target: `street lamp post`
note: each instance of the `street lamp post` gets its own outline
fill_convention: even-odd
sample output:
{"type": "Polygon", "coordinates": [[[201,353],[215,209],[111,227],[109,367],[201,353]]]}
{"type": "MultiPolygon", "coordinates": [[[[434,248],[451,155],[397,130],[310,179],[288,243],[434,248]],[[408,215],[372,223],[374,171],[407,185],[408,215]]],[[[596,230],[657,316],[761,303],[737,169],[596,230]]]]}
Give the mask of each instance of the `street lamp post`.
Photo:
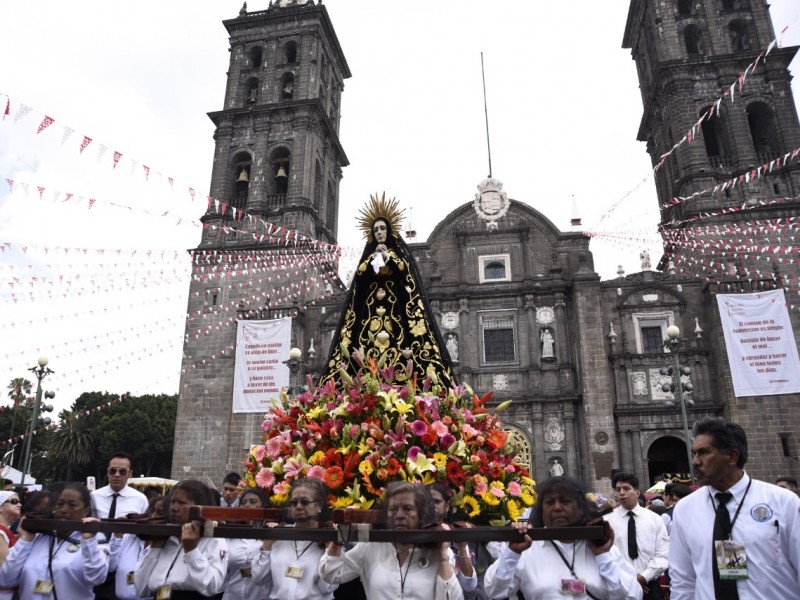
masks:
{"type": "Polygon", "coordinates": [[[674,393],[675,403],[667,400],[666,405],[670,408],[674,407],[676,402],[680,407],[686,443],[686,447],[691,483],[694,483],[694,473],[692,461],[691,447],[686,408],[687,404],[692,407],[694,400],[684,398],[684,391],[691,392],[693,388],[690,382],[682,384],[682,376],[691,374],[690,367],[680,367],[679,354],[684,345],[684,340],[680,338],[680,330],[677,326],[673,325],[666,329],[668,339],[664,341],[664,347],[673,355],[673,367],[664,367],[659,371],[663,375],[670,375],[673,379],[673,383],[666,383],[662,385],[662,391],[674,393]]]}
{"type": "MultiPolygon", "coordinates": [[[[48,375],[53,373],[52,369],[47,368],[48,359],[42,355],[38,360],[38,367],[33,367],[29,369],[36,377],[38,382],[31,419],[28,426],[25,442],[22,466],[21,487],[24,487],[25,481],[26,473],[30,471],[31,463],[31,448],[33,433],[36,427],[42,396],[42,381],[48,375]]],[[[48,392],[46,396],[48,399],[54,397],[53,392],[48,392]]],[[[52,407],[46,405],[45,409],[52,411],[52,407]]]]}
{"type": "Polygon", "coordinates": [[[289,359],[284,362],[290,370],[290,376],[289,395],[295,395],[299,390],[300,386],[298,382],[298,376],[301,366],[304,364],[302,360],[302,351],[296,347],[292,347],[289,352],[289,359]]]}

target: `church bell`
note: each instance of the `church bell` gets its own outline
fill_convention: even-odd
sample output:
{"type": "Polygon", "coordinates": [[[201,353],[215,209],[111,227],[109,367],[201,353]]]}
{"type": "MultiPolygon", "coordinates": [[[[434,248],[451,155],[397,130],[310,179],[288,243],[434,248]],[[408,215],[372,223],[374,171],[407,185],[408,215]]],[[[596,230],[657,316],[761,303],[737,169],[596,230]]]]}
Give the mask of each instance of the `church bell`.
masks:
{"type": "Polygon", "coordinates": [[[287,179],[287,174],[285,169],[283,165],[280,165],[276,174],[275,179],[287,179]]]}
{"type": "Polygon", "coordinates": [[[242,169],[237,180],[237,182],[249,182],[249,176],[247,171],[244,167],[242,169]]]}

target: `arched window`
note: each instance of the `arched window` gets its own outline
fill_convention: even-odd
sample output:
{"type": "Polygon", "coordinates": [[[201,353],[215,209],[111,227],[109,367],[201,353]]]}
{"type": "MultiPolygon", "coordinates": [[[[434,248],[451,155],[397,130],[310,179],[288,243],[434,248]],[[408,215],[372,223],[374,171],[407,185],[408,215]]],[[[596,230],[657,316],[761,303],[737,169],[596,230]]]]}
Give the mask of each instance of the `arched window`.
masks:
{"type": "MultiPolygon", "coordinates": [[[[715,113],[710,119],[704,119],[701,126],[707,155],[712,166],[720,166],[725,160],[725,146],[723,134],[723,123],[719,116],[715,113]]],[[[701,111],[701,115],[705,113],[712,108],[709,106],[701,111]]]]}
{"type": "Polygon", "coordinates": [[[284,48],[284,52],[285,62],[288,64],[293,64],[297,62],[297,45],[295,41],[290,41],[285,44],[284,48]]]}
{"type": "Polygon", "coordinates": [[[231,207],[245,211],[249,194],[249,184],[251,175],[252,161],[251,155],[247,152],[239,152],[234,157],[230,174],[230,178],[233,184],[233,190],[229,204],[231,207]]]}
{"type": "Polygon", "coordinates": [[[281,79],[281,100],[289,100],[293,99],[295,78],[293,73],[289,72],[283,75],[281,79]]]}
{"type": "Polygon", "coordinates": [[[256,78],[249,78],[245,86],[245,105],[254,104],[258,101],[259,85],[259,80],[256,78]]]}
{"type": "Polygon", "coordinates": [[[289,179],[291,172],[290,151],[286,148],[279,148],[272,153],[270,161],[271,169],[271,173],[268,184],[271,188],[271,193],[278,195],[287,195],[289,179]]]}
{"type": "Polygon", "coordinates": [[[252,68],[260,68],[262,63],[262,47],[257,46],[250,49],[249,54],[249,66],[252,68]]]}
{"type": "Polygon", "coordinates": [[[319,211],[322,209],[322,202],[324,191],[323,174],[321,165],[319,161],[315,161],[315,167],[314,186],[313,195],[315,208],[319,211]]]}
{"type": "Polygon", "coordinates": [[[337,212],[336,198],[333,185],[328,182],[327,190],[326,213],[325,215],[326,225],[335,237],[337,230],[336,216],[337,212]]]}
{"type": "Polygon", "coordinates": [[[742,0],[722,0],[722,6],[724,11],[729,11],[738,10],[742,8],[742,0]]]}
{"type": "Polygon", "coordinates": [[[728,29],[732,52],[741,52],[749,50],[751,46],[750,36],[748,30],[747,25],[744,21],[738,20],[734,20],[729,24],[728,29]]]}
{"type": "Polygon", "coordinates": [[[688,25],[684,30],[684,40],[688,56],[696,56],[704,54],[704,49],[701,31],[696,25],[688,25]]]}
{"type": "Polygon", "coordinates": [[[678,0],[677,4],[678,14],[682,16],[690,16],[692,11],[693,0],[678,0]]]}
{"type": "Polygon", "coordinates": [[[493,261],[485,264],[484,267],[484,279],[489,280],[506,279],[506,272],[505,263],[498,261],[493,261]]]}
{"type": "Polygon", "coordinates": [[[780,153],[779,134],[776,125],[774,116],[769,106],[762,102],[754,102],[747,107],[747,111],[748,123],[754,150],[761,160],[767,161],[773,159],[774,155],[780,153]]]}

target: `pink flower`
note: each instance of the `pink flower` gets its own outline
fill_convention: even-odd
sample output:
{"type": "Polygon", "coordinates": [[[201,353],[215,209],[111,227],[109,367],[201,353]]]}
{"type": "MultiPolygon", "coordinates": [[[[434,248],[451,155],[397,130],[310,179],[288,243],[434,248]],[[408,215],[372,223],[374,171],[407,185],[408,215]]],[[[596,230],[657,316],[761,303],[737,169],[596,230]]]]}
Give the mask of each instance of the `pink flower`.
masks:
{"type": "Polygon", "coordinates": [[[291,484],[286,481],[281,481],[274,485],[273,490],[273,494],[280,494],[289,495],[291,488],[291,484]]]}
{"type": "Polygon", "coordinates": [[[420,420],[415,420],[411,425],[411,432],[416,436],[421,436],[427,433],[428,429],[427,425],[424,421],[420,420]]]}
{"type": "Polygon", "coordinates": [[[294,478],[302,477],[304,467],[307,466],[296,456],[292,456],[285,461],[284,466],[284,471],[286,476],[294,478]]]}
{"type": "Polygon", "coordinates": [[[449,431],[446,425],[440,421],[435,421],[432,425],[432,427],[440,438],[449,432],[449,431]]]}
{"type": "Polygon", "coordinates": [[[475,428],[468,424],[464,424],[462,427],[462,432],[467,435],[473,437],[478,435],[480,433],[475,428]]]}
{"type": "Polygon", "coordinates": [[[350,437],[354,439],[358,436],[360,429],[358,425],[352,425],[349,431],[350,437]]]}
{"type": "Polygon", "coordinates": [[[422,452],[421,448],[417,446],[412,446],[408,451],[407,455],[410,460],[416,460],[418,454],[422,452]]]}
{"type": "Polygon", "coordinates": [[[440,438],[440,446],[445,449],[449,448],[452,445],[457,441],[454,436],[448,432],[440,438]]]}
{"type": "Polygon", "coordinates": [[[257,447],[255,452],[254,455],[255,458],[259,463],[263,461],[267,453],[266,447],[262,445],[257,447]]]}
{"type": "Polygon", "coordinates": [[[318,465],[315,465],[310,468],[305,476],[312,479],[317,479],[322,480],[325,470],[324,468],[318,465]]]}
{"type": "Polygon", "coordinates": [[[270,469],[266,468],[262,468],[256,475],[255,479],[258,486],[264,489],[269,489],[273,484],[275,480],[275,475],[270,469]]]}
{"type": "Polygon", "coordinates": [[[484,481],[480,480],[482,481],[475,482],[475,492],[476,494],[480,494],[488,490],[488,484],[484,481]]]}
{"type": "Polygon", "coordinates": [[[514,481],[508,482],[508,490],[510,495],[518,498],[521,494],[521,487],[518,482],[514,481]]]}
{"type": "Polygon", "coordinates": [[[270,458],[270,459],[274,460],[278,459],[281,455],[281,450],[282,444],[280,436],[276,436],[267,440],[265,447],[265,451],[270,458]]]}
{"type": "Polygon", "coordinates": [[[493,495],[498,498],[502,498],[505,497],[505,492],[501,489],[498,487],[492,487],[491,490],[492,495],[493,495]]]}

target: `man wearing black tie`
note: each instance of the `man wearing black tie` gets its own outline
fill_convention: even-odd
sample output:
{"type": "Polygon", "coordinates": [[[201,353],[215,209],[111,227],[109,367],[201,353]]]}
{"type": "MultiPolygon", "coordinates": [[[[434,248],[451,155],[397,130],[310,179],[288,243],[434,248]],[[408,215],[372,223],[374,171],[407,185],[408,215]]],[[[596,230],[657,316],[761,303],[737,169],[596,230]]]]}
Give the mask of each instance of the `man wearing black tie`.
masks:
{"type": "MultiPolygon", "coordinates": [[[[101,488],[91,493],[94,515],[102,519],[119,517],[131,513],[143,514],[147,512],[148,506],[148,501],[145,495],[127,485],[128,480],[132,474],[132,458],[129,454],[122,452],[117,452],[109,460],[107,469],[108,485],[101,488]]],[[[95,588],[95,599],[115,599],[114,573],[109,573],[108,578],[104,584],[95,588]]]]}
{"type": "Polygon", "coordinates": [[[663,521],[659,515],[639,505],[639,481],[634,475],[625,473],[616,473],[612,479],[619,505],[606,519],[614,529],[615,543],[623,556],[633,567],[643,591],[643,599],[648,600],[659,600],[664,597],[658,580],[668,567],[669,538],[663,521]]]}
{"type": "Polygon", "coordinates": [[[723,418],[707,417],[694,424],[693,465],[697,481],[702,487],[680,502],[675,508],[669,559],[671,580],[672,600],[709,600],[714,599],[735,600],[796,598],[800,589],[800,497],[769,483],[751,479],[744,470],[748,455],[746,434],[740,426],[723,418]]]}

